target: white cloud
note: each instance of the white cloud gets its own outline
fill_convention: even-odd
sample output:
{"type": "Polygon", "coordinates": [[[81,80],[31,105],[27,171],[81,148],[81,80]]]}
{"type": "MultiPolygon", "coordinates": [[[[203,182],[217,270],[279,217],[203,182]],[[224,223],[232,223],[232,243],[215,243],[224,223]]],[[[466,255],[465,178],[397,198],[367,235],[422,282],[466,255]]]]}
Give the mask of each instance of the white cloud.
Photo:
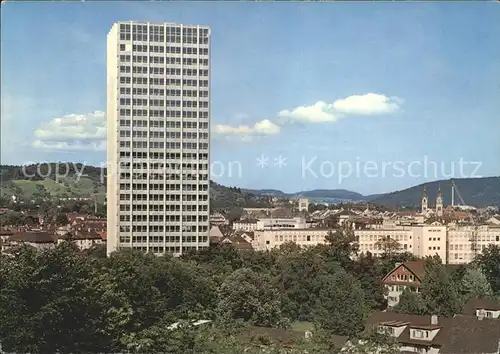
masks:
{"type": "Polygon", "coordinates": [[[252,141],[261,136],[278,134],[280,131],[280,127],[276,124],[266,119],[256,123],[252,126],[246,125],[232,126],[228,125],[220,124],[215,125],[212,129],[212,133],[219,135],[226,138],[230,140],[237,140],[247,142],[252,141]]]}
{"type": "Polygon", "coordinates": [[[61,117],[53,119],[49,122],[43,124],[35,130],[34,134],[37,139],[33,142],[33,146],[37,148],[55,150],[72,150],[81,151],[85,150],[96,151],[100,151],[105,150],[107,130],[106,129],[106,115],[101,110],[86,114],[71,114],[61,117]]]}
{"type": "Polygon", "coordinates": [[[341,118],[336,113],[333,108],[333,104],[328,104],[322,101],[318,101],[318,102],[311,106],[300,106],[292,110],[283,110],[278,113],[278,116],[281,118],[300,121],[306,121],[318,123],[323,122],[333,122],[341,118]]]}
{"type": "Polygon", "coordinates": [[[343,99],[336,100],[333,104],[333,108],[339,112],[346,114],[368,115],[372,115],[392,113],[400,109],[400,104],[402,104],[402,100],[385,96],[379,94],[369,93],[364,95],[353,95],[343,99]]]}
{"type": "Polygon", "coordinates": [[[41,140],[35,140],[33,143],[33,147],[42,149],[47,150],[54,150],[77,151],[106,151],[106,141],[81,142],[58,142],[50,141],[46,142],[41,140]]]}
{"type": "Polygon", "coordinates": [[[317,101],[314,105],[297,107],[291,110],[283,110],[278,113],[278,117],[286,121],[305,122],[317,123],[334,122],[348,115],[367,115],[388,114],[398,111],[403,101],[395,97],[389,97],[379,94],[370,93],[362,95],[353,95],[346,98],[336,100],[332,103],[327,103],[323,101],[317,101]]]}

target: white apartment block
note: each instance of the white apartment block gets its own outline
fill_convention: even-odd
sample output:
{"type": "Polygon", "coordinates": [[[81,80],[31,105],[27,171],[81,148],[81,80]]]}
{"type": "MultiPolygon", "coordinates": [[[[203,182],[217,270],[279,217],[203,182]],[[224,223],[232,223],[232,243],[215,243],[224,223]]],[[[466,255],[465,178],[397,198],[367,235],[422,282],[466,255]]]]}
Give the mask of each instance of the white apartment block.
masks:
{"type": "Polygon", "coordinates": [[[383,241],[388,238],[396,241],[401,245],[400,252],[413,252],[413,230],[408,227],[400,227],[399,229],[395,228],[381,229],[371,229],[355,230],[354,232],[359,244],[359,251],[365,253],[369,252],[375,255],[380,255],[384,252],[383,245],[383,241]]]}
{"type": "Polygon", "coordinates": [[[309,224],[307,223],[305,218],[297,217],[292,218],[264,218],[253,220],[249,219],[241,220],[233,222],[232,228],[236,231],[245,231],[249,232],[257,230],[285,229],[304,229],[309,227],[309,224]]]}
{"type": "Polygon", "coordinates": [[[473,260],[475,255],[480,253],[491,244],[500,245],[500,227],[495,225],[485,225],[477,226],[475,230],[472,226],[457,226],[453,224],[447,226],[436,223],[437,224],[423,225],[401,226],[383,229],[369,229],[355,230],[355,235],[358,240],[360,252],[369,252],[375,255],[381,255],[384,251],[382,245],[384,239],[389,238],[398,242],[401,246],[399,252],[409,252],[419,257],[423,258],[429,256],[439,255],[443,262],[450,264],[464,264],[469,263],[473,260]],[[472,239],[474,232],[476,233],[476,251],[474,251],[472,239]]]}
{"type": "Polygon", "coordinates": [[[107,250],[108,254],[120,248],[132,248],[156,254],[170,253],[179,254],[186,250],[208,247],[209,214],[210,58],[210,29],[205,26],[127,21],[113,24],[107,39],[107,123],[108,135],[107,156],[108,162],[107,185],[107,250]]]}
{"type": "Polygon", "coordinates": [[[460,226],[452,225],[448,227],[448,242],[449,246],[448,251],[448,263],[453,264],[458,264],[469,263],[474,259],[475,255],[481,253],[483,249],[492,244],[500,246],[500,226],[484,225],[479,226],[475,229],[471,226],[460,226]],[[474,233],[476,235],[475,240],[476,247],[473,246],[474,233]]]}
{"type": "Polygon", "coordinates": [[[257,221],[256,230],[279,229],[293,229],[295,228],[299,229],[303,229],[307,228],[307,224],[305,219],[300,217],[295,217],[293,218],[262,218],[257,221]]]}
{"type": "Polygon", "coordinates": [[[396,226],[387,228],[383,228],[355,230],[354,232],[359,244],[359,251],[364,253],[369,252],[375,255],[379,255],[384,253],[384,239],[391,239],[398,242],[400,245],[398,252],[409,252],[419,257],[439,255],[444,263],[446,260],[446,226],[426,225],[416,225],[414,226],[396,226]]]}
{"type": "Polygon", "coordinates": [[[291,229],[287,229],[265,230],[255,231],[252,246],[256,251],[263,251],[270,250],[283,244],[292,242],[302,247],[307,246],[313,246],[327,243],[325,238],[331,230],[329,229],[318,229],[312,228],[302,229],[295,228],[291,229]]]}
{"type": "Polygon", "coordinates": [[[413,254],[422,258],[429,256],[439,255],[443,263],[447,263],[447,250],[446,246],[447,236],[447,227],[442,225],[434,225],[422,225],[412,226],[414,243],[413,248],[413,254]]]}
{"type": "Polygon", "coordinates": [[[232,224],[232,229],[236,231],[241,231],[252,232],[256,230],[257,228],[257,220],[250,220],[246,219],[248,220],[242,220],[234,221],[232,224]]]}

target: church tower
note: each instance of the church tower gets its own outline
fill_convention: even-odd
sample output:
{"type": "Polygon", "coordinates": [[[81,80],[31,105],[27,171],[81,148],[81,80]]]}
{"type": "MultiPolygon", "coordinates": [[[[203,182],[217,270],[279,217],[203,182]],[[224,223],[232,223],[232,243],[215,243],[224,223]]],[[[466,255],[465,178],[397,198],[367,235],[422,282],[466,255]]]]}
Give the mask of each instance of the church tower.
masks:
{"type": "Polygon", "coordinates": [[[422,214],[426,214],[428,210],[428,197],[426,192],[426,188],[424,185],[424,187],[421,199],[421,212],[422,214]]]}
{"type": "Polygon", "coordinates": [[[440,186],[438,188],[436,200],[436,213],[438,217],[444,216],[443,215],[443,196],[441,191],[440,186]]]}

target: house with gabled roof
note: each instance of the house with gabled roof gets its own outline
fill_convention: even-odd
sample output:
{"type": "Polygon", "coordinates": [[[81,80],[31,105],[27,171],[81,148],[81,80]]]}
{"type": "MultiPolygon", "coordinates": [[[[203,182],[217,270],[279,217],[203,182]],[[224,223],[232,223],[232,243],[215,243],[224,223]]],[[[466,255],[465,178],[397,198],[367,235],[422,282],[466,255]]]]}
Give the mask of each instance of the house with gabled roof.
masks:
{"type": "Polygon", "coordinates": [[[439,317],[434,315],[422,316],[378,311],[371,314],[367,321],[367,327],[375,327],[379,333],[385,333],[396,338],[400,345],[400,353],[446,354],[499,353],[500,333],[500,321],[470,316],[457,315],[453,317],[439,317]]]}
{"type": "Polygon", "coordinates": [[[497,319],[500,320],[500,299],[489,298],[485,298],[479,299],[474,298],[469,300],[464,306],[462,313],[463,315],[472,316],[479,318],[497,319]]]}
{"type": "MultiPolygon", "coordinates": [[[[387,291],[386,297],[388,301],[388,307],[394,307],[399,303],[399,299],[404,290],[408,289],[410,291],[418,293],[422,282],[425,276],[425,269],[426,259],[420,259],[401,263],[396,263],[395,267],[382,279],[382,282],[387,291]]],[[[443,265],[447,270],[451,272],[457,269],[461,265],[443,265]]]]}

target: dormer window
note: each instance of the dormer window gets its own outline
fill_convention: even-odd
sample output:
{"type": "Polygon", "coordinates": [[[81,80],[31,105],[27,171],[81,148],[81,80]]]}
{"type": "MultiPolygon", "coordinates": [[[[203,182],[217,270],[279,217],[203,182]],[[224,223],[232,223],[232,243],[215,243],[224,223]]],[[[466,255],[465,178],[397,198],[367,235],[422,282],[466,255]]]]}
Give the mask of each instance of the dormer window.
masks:
{"type": "Polygon", "coordinates": [[[377,329],[377,332],[381,334],[385,334],[389,335],[394,336],[395,331],[393,327],[389,326],[385,326],[380,325],[377,329]]]}
{"type": "Polygon", "coordinates": [[[425,330],[417,329],[413,329],[411,332],[412,336],[410,337],[414,338],[419,339],[424,339],[429,338],[429,332],[425,330]]]}

